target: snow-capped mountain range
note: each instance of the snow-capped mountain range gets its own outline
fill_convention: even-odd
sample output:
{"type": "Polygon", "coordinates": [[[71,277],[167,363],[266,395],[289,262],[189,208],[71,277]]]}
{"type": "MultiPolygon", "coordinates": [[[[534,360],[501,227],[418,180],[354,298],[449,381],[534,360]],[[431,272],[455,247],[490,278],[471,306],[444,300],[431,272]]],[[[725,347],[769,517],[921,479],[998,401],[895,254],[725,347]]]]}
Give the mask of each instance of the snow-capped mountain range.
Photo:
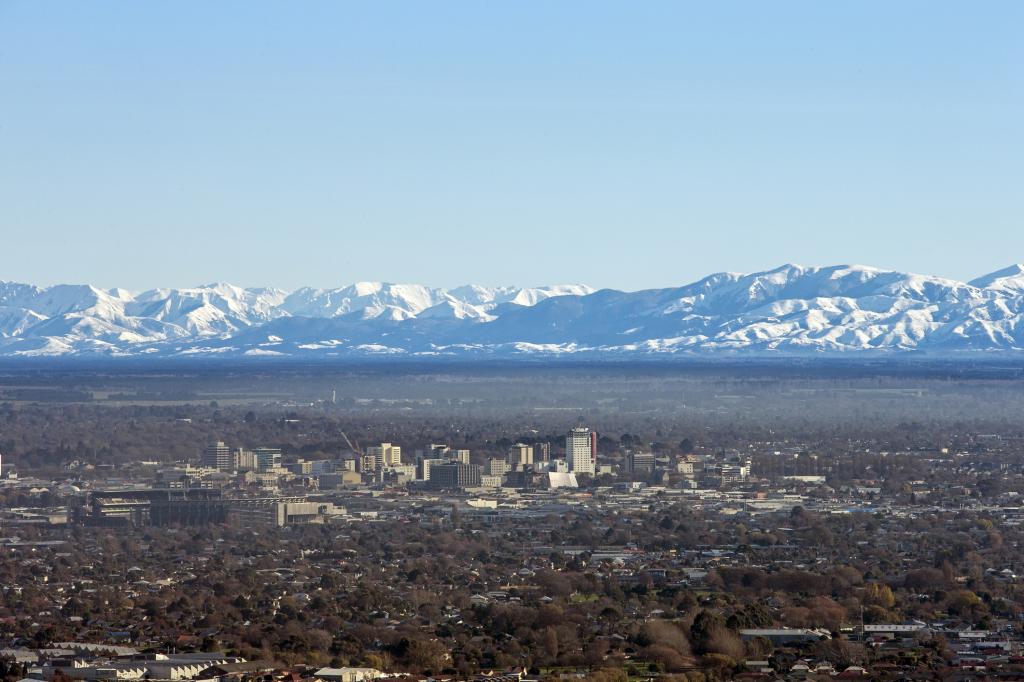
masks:
{"type": "Polygon", "coordinates": [[[428,357],[659,357],[734,354],[920,353],[950,355],[1024,352],[1024,265],[1015,265],[968,282],[859,266],[806,267],[787,265],[754,274],[718,273],[682,287],[628,292],[571,285],[530,288],[465,286],[447,290],[416,285],[364,282],[337,289],[302,289],[292,292],[218,284],[186,289],[156,289],[140,293],[82,285],[37,286],[0,281],[0,357],[59,356],[188,358],[201,357],[278,357],[320,359],[378,356],[428,357]]]}

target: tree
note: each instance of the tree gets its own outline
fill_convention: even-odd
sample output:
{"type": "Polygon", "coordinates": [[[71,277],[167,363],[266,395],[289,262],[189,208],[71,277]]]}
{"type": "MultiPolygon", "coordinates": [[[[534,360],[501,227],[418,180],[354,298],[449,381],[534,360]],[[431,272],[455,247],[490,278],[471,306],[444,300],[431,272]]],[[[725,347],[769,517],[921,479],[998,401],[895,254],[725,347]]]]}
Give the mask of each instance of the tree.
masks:
{"type": "Polygon", "coordinates": [[[982,605],[981,599],[972,590],[958,590],[951,593],[947,599],[947,607],[951,612],[961,616],[974,616],[982,605]]]}
{"type": "Polygon", "coordinates": [[[737,630],[745,628],[763,628],[770,627],[773,622],[772,616],[766,607],[761,604],[750,604],[733,613],[727,620],[726,623],[729,628],[733,630],[737,630]]]}
{"type": "Polygon", "coordinates": [[[865,605],[871,605],[878,606],[884,609],[891,609],[895,604],[895,598],[891,588],[887,585],[880,583],[872,583],[865,586],[864,599],[865,605]]]}
{"type": "Polygon", "coordinates": [[[695,653],[700,654],[705,654],[710,650],[709,646],[713,639],[720,630],[725,630],[726,627],[720,616],[706,610],[702,610],[694,619],[690,629],[690,643],[695,653]]]}

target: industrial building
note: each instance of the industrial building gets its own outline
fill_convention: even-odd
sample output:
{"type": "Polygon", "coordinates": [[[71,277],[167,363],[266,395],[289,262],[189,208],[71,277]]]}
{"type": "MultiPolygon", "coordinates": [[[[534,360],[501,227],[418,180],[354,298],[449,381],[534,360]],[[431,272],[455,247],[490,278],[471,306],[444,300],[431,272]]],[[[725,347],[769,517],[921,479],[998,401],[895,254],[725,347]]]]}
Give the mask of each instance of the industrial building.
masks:
{"type": "Polygon", "coordinates": [[[212,523],[222,523],[227,520],[226,507],[220,490],[205,488],[164,488],[163,489],[96,491],[90,494],[86,506],[81,510],[82,516],[80,520],[87,525],[104,526],[130,526],[135,527],[177,525],[191,526],[212,523]]]}
{"type": "Polygon", "coordinates": [[[345,512],[329,502],[311,501],[305,496],[225,498],[219,489],[197,488],[99,491],[91,493],[86,504],[80,511],[79,521],[87,525],[125,527],[167,526],[171,525],[194,526],[222,523],[232,523],[240,525],[269,525],[286,526],[322,523],[332,516],[345,512]]]}

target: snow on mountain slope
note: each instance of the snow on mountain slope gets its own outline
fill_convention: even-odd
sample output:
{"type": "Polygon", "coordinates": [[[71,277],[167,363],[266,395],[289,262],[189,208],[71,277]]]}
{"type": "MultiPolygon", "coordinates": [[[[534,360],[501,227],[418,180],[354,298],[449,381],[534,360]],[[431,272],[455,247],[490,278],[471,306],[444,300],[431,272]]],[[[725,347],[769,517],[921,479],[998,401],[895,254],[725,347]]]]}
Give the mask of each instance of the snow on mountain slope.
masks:
{"type": "Polygon", "coordinates": [[[148,318],[171,325],[175,332],[179,328],[187,335],[209,336],[234,332],[287,314],[279,308],[286,298],[285,292],[273,289],[244,289],[228,284],[213,284],[203,287],[184,289],[158,289],[145,292],[137,296],[126,308],[126,313],[132,317],[148,318]]]}
{"type": "MultiPolygon", "coordinates": [[[[301,289],[292,293],[270,288],[243,288],[221,283],[186,289],[155,289],[136,294],[119,289],[105,291],[86,285],[62,285],[46,288],[0,281],[0,341],[0,355],[148,354],[187,353],[202,355],[202,348],[226,348],[222,341],[279,318],[290,318],[289,329],[302,327],[294,318],[345,319],[345,324],[401,322],[422,316],[424,320],[464,320],[487,321],[495,318],[487,312],[502,304],[529,305],[555,296],[587,294],[592,290],[580,285],[534,288],[465,286],[450,292],[417,285],[362,282],[338,289],[301,289]]],[[[377,339],[371,332],[367,346],[377,339]]]]}
{"type": "Polygon", "coordinates": [[[434,289],[420,285],[361,282],[342,288],[329,290],[305,288],[290,294],[283,302],[282,309],[292,316],[333,318],[352,314],[365,319],[387,318],[393,320],[412,319],[429,310],[429,317],[445,317],[489,319],[488,312],[503,303],[531,306],[542,300],[556,296],[583,295],[593,292],[589,287],[578,285],[532,288],[502,287],[492,288],[469,285],[450,290],[434,289]]]}
{"type": "Polygon", "coordinates": [[[441,301],[441,291],[418,285],[391,284],[376,282],[360,282],[343,288],[328,290],[304,288],[293,293],[285,299],[282,308],[292,315],[306,317],[337,317],[345,315],[356,315],[366,319],[381,317],[397,320],[410,318],[441,301]]]}
{"type": "Polygon", "coordinates": [[[447,290],[412,284],[362,282],[335,289],[305,288],[289,293],[274,289],[245,289],[222,283],[186,289],[154,289],[140,294],[71,284],[44,288],[0,281],[0,356],[57,355],[167,357],[275,357],[322,358],[385,355],[435,357],[552,355],[619,356],[724,353],[775,353],[926,352],[930,354],[1024,352],[1024,266],[1012,266],[968,282],[853,265],[810,267],[789,264],[757,274],[717,273],[682,287],[626,292],[573,285],[534,288],[465,286],[447,290]]]}
{"type": "Polygon", "coordinates": [[[24,334],[27,329],[46,318],[38,313],[23,308],[0,306],[0,338],[12,337],[16,337],[24,334]]]}
{"type": "Polygon", "coordinates": [[[1024,264],[1016,264],[1011,266],[978,278],[970,282],[970,286],[1017,295],[1024,293],[1024,264]]]}
{"type": "Polygon", "coordinates": [[[567,285],[533,288],[504,287],[490,288],[473,285],[468,285],[454,289],[449,292],[450,297],[468,303],[479,306],[483,306],[488,310],[501,304],[510,303],[522,306],[532,306],[543,300],[553,297],[562,296],[581,296],[593,293],[594,289],[585,285],[567,285]]]}

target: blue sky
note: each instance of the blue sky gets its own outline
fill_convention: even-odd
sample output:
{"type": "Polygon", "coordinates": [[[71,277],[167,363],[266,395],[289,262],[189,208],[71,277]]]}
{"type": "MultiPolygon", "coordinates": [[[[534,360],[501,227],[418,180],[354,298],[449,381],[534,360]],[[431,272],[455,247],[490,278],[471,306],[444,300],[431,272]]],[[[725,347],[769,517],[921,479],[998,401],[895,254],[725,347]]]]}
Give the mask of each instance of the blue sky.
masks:
{"type": "Polygon", "coordinates": [[[806,264],[863,263],[966,279],[1024,259],[1024,40],[1024,3],[1016,2],[422,2],[64,2],[0,0],[0,278],[44,284],[68,281],[137,289],[224,280],[244,285],[335,286],[359,280],[527,285],[568,282],[632,289],[680,284],[717,270],[754,271],[790,261],[806,264]]]}

